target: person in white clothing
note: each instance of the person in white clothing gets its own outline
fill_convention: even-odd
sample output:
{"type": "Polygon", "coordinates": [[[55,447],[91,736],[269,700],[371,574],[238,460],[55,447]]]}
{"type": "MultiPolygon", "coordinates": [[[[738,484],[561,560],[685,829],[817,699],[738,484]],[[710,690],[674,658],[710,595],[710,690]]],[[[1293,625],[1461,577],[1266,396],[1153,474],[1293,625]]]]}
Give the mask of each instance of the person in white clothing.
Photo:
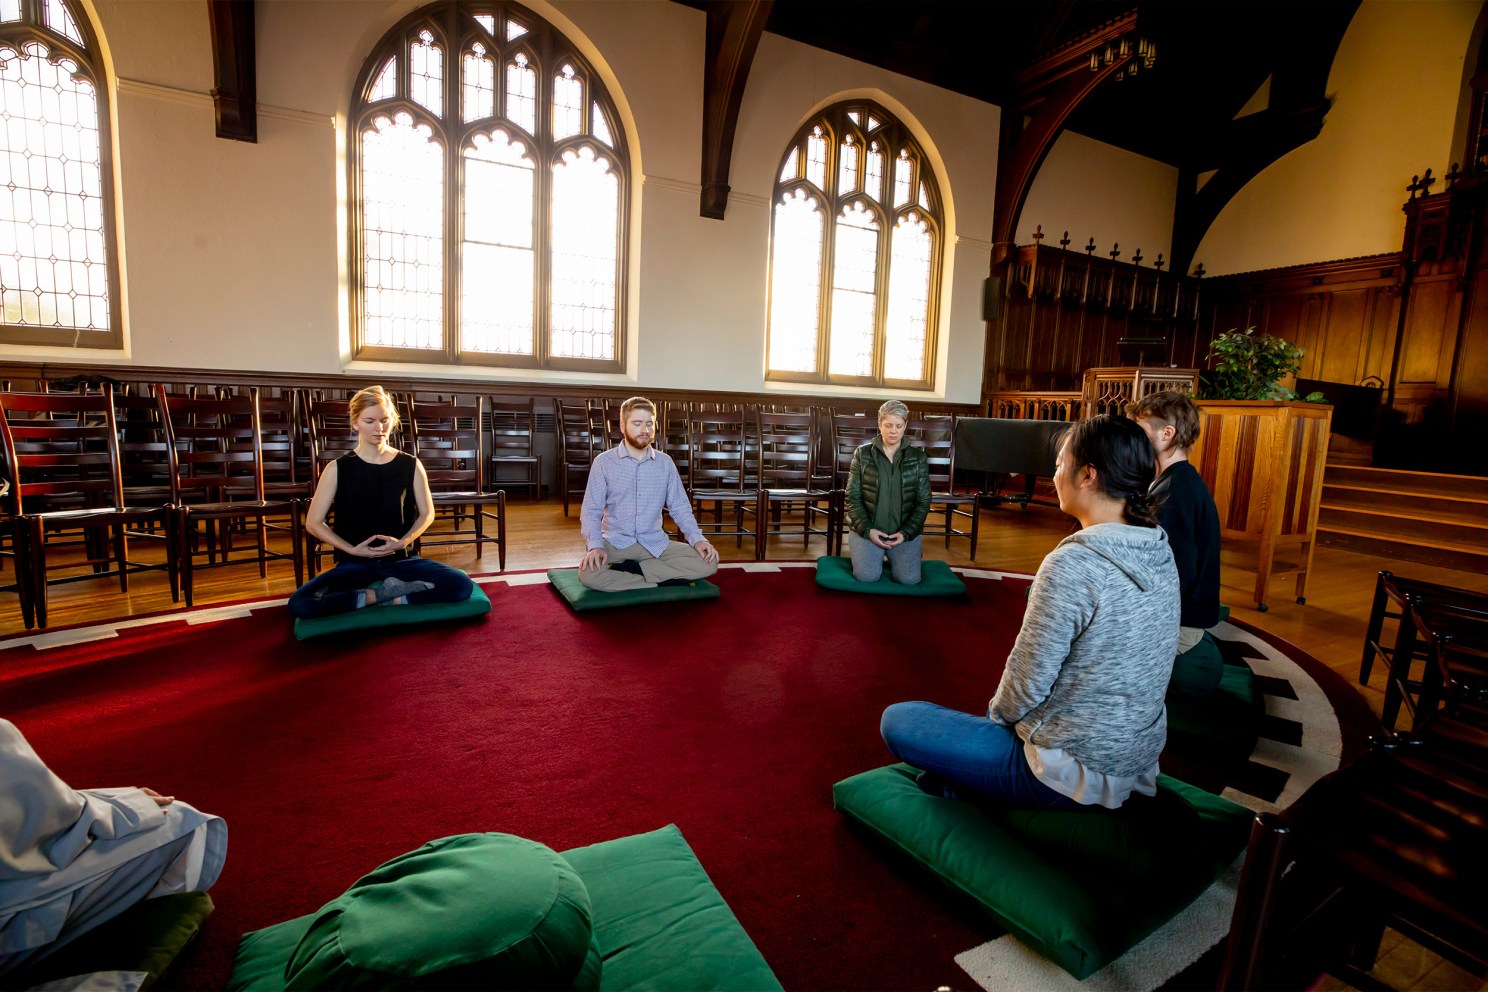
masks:
{"type": "Polygon", "coordinates": [[[146,787],[75,791],[48,769],[13,723],[0,718],[0,976],[35,963],[143,899],[182,892],[205,891],[217,881],[225,859],[227,832],[225,821],[146,787]]]}

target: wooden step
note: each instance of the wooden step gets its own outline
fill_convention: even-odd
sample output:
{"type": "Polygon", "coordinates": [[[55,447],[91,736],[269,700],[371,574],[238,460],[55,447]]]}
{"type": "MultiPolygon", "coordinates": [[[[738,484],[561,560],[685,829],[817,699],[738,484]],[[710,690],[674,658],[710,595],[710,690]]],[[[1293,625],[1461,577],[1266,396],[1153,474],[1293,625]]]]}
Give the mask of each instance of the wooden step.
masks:
{"type": "Polygon", "coordinates": [[[1388,540],[1488,555],[1488,523],[1464,522],[1454,519],[1440,519],[1417,512],[1399,512],[1324,505],[1320,509],[1318,524],[1319,530],[1346,532],[1388,540]]]}
{"type": "Polygon", "coordinates": [[[1396,493],[1402,492],[1456,499],[1465,499],[1488,502],[1488,478],[1379,468],[1330,462],[1325,469],[1325,484],[1396,493]]]}
{"type": "Polygon", "coordinates": [[[1318,543],[1322,546],[1400,561],[1407,561],[1454,569],[1481,575],[1488,571],[1488,554],[1479,550],[1439,547],[1383,538],[1372,534],[1363,534],[1341,529],[1324,529],[1320,525],[1317,535],[1318,543]]]}
{"type": "Polygon", "coordinates": [[[1488,500],[1448,497],[1411,491],[1362,487],[1349,483],[1339,484],[1326,477],[1321,502],[1322,507],[1364,511],[1374,511],[1441,522],[1488,525],[1488,500]]]}

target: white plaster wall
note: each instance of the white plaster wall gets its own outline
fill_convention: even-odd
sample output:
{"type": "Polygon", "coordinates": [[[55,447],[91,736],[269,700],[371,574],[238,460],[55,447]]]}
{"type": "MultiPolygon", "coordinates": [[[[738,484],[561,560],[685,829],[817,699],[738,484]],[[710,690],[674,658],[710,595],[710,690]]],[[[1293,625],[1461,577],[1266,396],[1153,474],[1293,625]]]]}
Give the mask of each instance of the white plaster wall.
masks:
{"type": "Polygon", "coordinates": [[[1179,176],[1176,168],[1066,130],[1056,141],[1034,181],[1018,223],[1016,239],[1019,244],[1031,244],[1036,227],[1042,227],[1045,245],[1057,245],[1066,230],[1071,241],[1070,251],[1081,251],[1093,236],[1098,257],[1107,257],[1114,245],[1122,251],[1119,261],[1128,262],[1139,248],[1143,254],[1143,267],[1150,267],[1160,252],[1166,256],[1171,250],[1172,223],[1179,176]]]}
{"type": "Polygon", "coordinates": [[[1347,30],[1326,87],[1333,103],[1319,137],[1284,157],[1250,182],[1229,203],[1204,238],[1195,257],[1216,275],[1400,250],[1404,227],[1402,207],[1412,177],[1430,167],[1438,177],[1446,173],[1457,150],[1451,148],[1465,55],[1482,0],[1364,0],[1347,30]]]}
{"type": "MultiPolygon", "coordinates": [[[[302,0],[258,5],[259,142],[255,145],[215,138],[211,103],[212,69],[207,11],[197,0],[93,0],[117,76],[117,135],[124,230],[127,350],[119,354],[60,353],[70,360],[220,369],[338,373],[361,379],[385,369],[403,374],[450,374],[447,368],[352,362],[347,325],[344,132],[350,89],[367,51],[418,0],[302,0]]],[[[865,97],[880,101],[913,129],[937,170],[948,221],[934,396],[970,403],[979,397],[984,334],[980,292],[989,262],[999,109],[770,34],[763,37],[750,73],[735,138],[729,209],[722,222],[699,217],[704,14],[679,4],[633,0],[530,0],[533,9],[559,26],[590,58],[618,101],[634,166],[627,373],[605,376],[460,368],[460,376],[547,382],[636,382],[643,386],[758,391],[767,389],[763,366],[770,196],[785,144],[809,115],[840,98],[865,97]]],[[[1144,239],[1166,229],[1171,213],[1168,169],[1072,136],[1058,143],[1026,216],[1082,218],[1099,238],[1144,239]],[[1113,177],[1098,197],[1089,192],[1094,174],[1113,177]]],[[[791,387],[828,396],[853,390],[791,387]]]]}

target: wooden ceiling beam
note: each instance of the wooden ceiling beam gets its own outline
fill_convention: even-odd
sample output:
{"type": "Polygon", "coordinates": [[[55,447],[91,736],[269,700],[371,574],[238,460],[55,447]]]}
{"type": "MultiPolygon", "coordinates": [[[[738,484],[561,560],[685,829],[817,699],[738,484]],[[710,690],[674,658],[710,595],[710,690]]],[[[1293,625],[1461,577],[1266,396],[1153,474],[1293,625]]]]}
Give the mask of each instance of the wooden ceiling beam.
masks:
{"type": "Polygon", "coordinates": [[[1173,273],[1186,273],[1194,261],[1202,239],[1228,203],[1248,183],[1281,157],[1319,136],[1331,103],[1326,93],[1327,80],[1338,49],[1357,4],[1341,4],[1330,17],[1318,20],[1288,36],[1271,80],[1268,107],[1263,111],[1225,122],[1217,131],[1195,142],[1179,172],[1179,185],[1175,202],[1171,256],[1173,273]],[[1213,172],[1201,185],[1199,177],[1213,172]]]}
{"type": "Polygon", "coordinates": [[[1037,172],[1071,115],[1084,99],[1105,81],[1123,70],[1136,55],[1134,48],[1094,71],[1090,68],[1091,56],[1136,31],[1137,16],[1134,10],[1053,53],[1038,58],[1016,76],[1018,91],[1002,109],[994,205],[992,266],[995,277],[1012,257],[1017,222],[1037,172]]]}
{"type": "Polygon", "coordinates": [[[215,85],[211,93],[216,113],[216,133],[218,137],[257,143],[256,93],[255,0],[209,0],[208,6],[213,54],[215,85]]]}
{"type": "Polygon", "coordinates": [[[723,220],[727,207],[732,149],[740,106],[751,65],[774,0],[713,0],[706,5],[706,49],[705,54],[700,216],[723,220]]]}

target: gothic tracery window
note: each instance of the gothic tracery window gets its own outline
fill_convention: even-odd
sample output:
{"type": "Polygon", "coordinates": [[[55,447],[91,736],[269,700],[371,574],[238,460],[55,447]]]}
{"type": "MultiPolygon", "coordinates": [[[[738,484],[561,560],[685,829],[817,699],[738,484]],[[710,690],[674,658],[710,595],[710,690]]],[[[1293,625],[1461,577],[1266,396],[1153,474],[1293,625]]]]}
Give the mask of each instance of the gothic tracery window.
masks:
{"type": "Polygon", "coordinates": [[[937,183],[922,151],[904,127],[874,103],[852,102],[833,106],[802,128],[785,154],[772,199],[769,328],[766,366],[769,379],[930,388],[933,378],[934,335],[943,244],[943,222],[937,183]]]}
{"type": "Polygon", "coordinates": [[[115,348],[122,344],[118,303],[120,297],[114,234],[113,174],[106,89],[97,42],[83,13],[71,0],[0,0],[0,343],[115,348]]]}
{"type": "Polygon", "coordinates": [[[416,11],[386,35],[362,70],[353,104],[355,345],[360,358],[591,370],[617,370],[623,363],[624,236],[628,210],[627,157],[613,104],[592,68],[563,36],[536,15],[516,3],[439,2],[416,11]]]}

